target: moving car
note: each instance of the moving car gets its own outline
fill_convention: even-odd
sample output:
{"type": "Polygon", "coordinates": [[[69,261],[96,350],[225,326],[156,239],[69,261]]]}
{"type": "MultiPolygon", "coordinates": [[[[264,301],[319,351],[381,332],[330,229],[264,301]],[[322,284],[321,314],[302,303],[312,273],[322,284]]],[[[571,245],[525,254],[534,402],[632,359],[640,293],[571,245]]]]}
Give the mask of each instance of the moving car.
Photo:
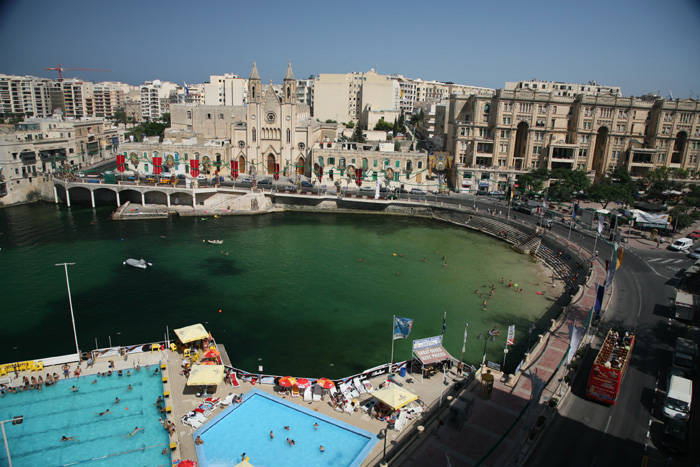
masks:
{"type": "Polygon", "coordinates": [[[684,237],[676,240],[668,247],[669,249],[677,251],[684,251],[689,249],[693,244],[693,240],[689,238],[684,237]]]}

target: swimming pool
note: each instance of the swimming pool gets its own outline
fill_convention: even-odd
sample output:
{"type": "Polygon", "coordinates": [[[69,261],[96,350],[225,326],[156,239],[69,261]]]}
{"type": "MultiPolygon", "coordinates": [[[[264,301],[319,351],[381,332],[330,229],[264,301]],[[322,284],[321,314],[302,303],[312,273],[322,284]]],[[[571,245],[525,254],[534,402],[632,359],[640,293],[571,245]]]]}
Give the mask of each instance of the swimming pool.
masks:
{"type": "MultiPolygon", "coordinates": [[[[6,395],[0,399],[0,420],[6,420],[18,415],[24,415],[24,422],[20,425],[5,424],[11,458],[14,467],[59,466],[76,463],[102,467],[170,465],[170,454],[164,456],[161,451],[169,442],[168,434],[158,422],[159,416],[154,404],[162,391],[161,373],[154,375],[152,366],[148,373],[145,368],[138,372],[131,370],[132,375],[119,377],[115,372],[112,376],[98,377],[92,375],[60,380],[57,384],[39,391],[35,390],[6,395]],[[127,436],[136,427],[146,428],[131,437],[127,436]],[[73,437],[75,441],[61,442],[62,436],[73,437]],[[71,392],[71,386],[76,386],[79,391],[71,392]],[[110,413],[97,415],[109,409],[110,413]],[[121,401],[115,403],[117,396],[121,401]],[[128,385],[134,390],[128,391],[128,385]]],[[[7,465],[7,458],[4,447],[0,446],[0,465],[7,465]]]]}
{"type": "Polygon", "coordinates": [[[195,431],[194,436],[200,436],[205,443],[197,447],[197,456],[201,467],[223,467],[240,463],[243,452],[252,465],[281,466],[359,466],[377,442],[376,435],[256,389],[245,394],[242,404],[236,404],[228,408],[199,430],[195,431]],[[295,445],[290,447],[286,438],[294,439],[295,445]],[[274,438],[270,438],[270,431],[274,432],[274,438]],[[319,451],[322,444],[326,452],[319,451]],[[318,428],[313,427],[317,422],[318,428]]]}

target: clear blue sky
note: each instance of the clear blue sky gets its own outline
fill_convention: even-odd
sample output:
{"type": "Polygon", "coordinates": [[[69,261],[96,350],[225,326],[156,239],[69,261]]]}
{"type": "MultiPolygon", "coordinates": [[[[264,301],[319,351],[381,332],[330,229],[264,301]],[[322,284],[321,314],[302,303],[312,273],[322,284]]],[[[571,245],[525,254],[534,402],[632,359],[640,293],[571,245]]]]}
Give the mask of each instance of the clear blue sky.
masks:
{"type": "Polygon", "coordinates": [[[60,63],[63,67],[111,69],[112,73],[73,71],[65,75],[95,81],[114,80],[136,85],[155,79],[193,83],[205,82],[211,74],[234,72],[247,79],[255,59],[263,81],[281,82],[290,59],[297,79],[324,73],[342,73],[372,69],[384,74],[397,73],[409,77],[501,88],[505,82],[531,78],[579,83],[595,80],[602,84],[621,86],[624,96],[658,92],[667,97],[670,89],[676,99],[700,93],[700,4],[699,0],[513,1],[352,1],[251,1],[229,0],[179,1],[23,0],[5,0],[0,5],[0,73],[57,77],[57,73],[44,70],[60,63]]]}

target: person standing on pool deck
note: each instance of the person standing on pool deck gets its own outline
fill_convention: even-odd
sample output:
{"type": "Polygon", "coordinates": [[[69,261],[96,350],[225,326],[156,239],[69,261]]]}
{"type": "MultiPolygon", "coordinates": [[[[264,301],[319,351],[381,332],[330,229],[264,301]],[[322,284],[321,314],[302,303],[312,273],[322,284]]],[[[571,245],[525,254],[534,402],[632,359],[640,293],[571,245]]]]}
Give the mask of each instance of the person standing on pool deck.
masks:
{"type": "Polygon", "coordinates": [[[195,441],[195,445],[200,445],[204,444],[204,441],[200,438],[202,437],[198,436],[197,437],[195,441]]]}

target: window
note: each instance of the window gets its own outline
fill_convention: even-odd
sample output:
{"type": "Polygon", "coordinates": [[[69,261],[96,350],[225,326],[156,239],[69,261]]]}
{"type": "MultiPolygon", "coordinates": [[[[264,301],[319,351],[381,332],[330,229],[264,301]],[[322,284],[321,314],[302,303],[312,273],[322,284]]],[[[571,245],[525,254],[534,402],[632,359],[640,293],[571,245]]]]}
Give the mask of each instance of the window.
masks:
{"type": "Polygon", "coordinates": [[[584,116],[588,117],[592,116],[592,109],[590,107],[586,107],[585,109],[584,107],[584,116]]]}
{"type": "Polygon", "coordinates": [[[500,133],[501,138],[509,138],[510,136],[510,130],[501,130],[501,135],[500,133]]]}
{"type": "Polygon", "coordinates": [[[464,128],[460,128],[460,136],[469,136],[469,128],[468,128],[462,127],[464,128]]]}
{"type": "Polygon", "coordinates": [[[191,119],[192,117],[192,113],[191,111],[187,111],[187,119],[191,119]]]}
{"type": "Polygon", "coordinates": [[[331,165],[335,165],[335,158],[333,157],[328,157],[328,164],[331,165]]]}
{"type": "Polygon", "coordinates": [[[584,121],[583,124],[583,129],[586,130],[591,130],[592,126],[592,122],[590,121],[584,121]]]}
{"type": "Polygon", "coordinates": [[[533,104],[529,103],[520,103],[519,106],[519,110],[520,112],[531,113],[533,108],[533,104]]]}
{"type": "Polygon", "coordinates": [[[318,165],[322,167],[323,167],[324,160],[323,157],[319,156],[318,159],[318,165]]]}
{"type": "Polygon", "coordinates": [[[626,119],[628,117],[628,113],[627,110],[619,110],[618,114],[618,118],[622,118],[626,119]]]}
{"type": "Polygon", "coordinates": [[[224,118],[224,114],[222,113],[220,113],[218,118],[221,120],[225,119],[224,118]]]}
{"type": "Polygon", "coordinates": [[[252,141],[256,142],[256,130],[254,127],[252,130],[252,141]]]}
{"type": "Polygon", "coordinates": [[[400,161],[398,160],[395,161],[395,166],[396,168],[400,168],[400,161]]]}
{"type": "Polygon", "coordinates": [[[536,125],[534,126],[544,128],[546,124],[546,119],[542,118],[538,118],[536,121],[536,125]]]}
{"type": "Polygon", "coordinates": [[[611,160],[617,161],[618,160],[619,160],[621,153],[621,151],[617,150],[619,151],[612,151],[611,156],[611,160]]]}
{"type": "Polygon", "coordinates": [[[499,147],[499,153],[501,154],[505,154],[507,153],[508,145],[506,144],[500,144],[499,147]]]}
{"type": "Polygon", "coordinates": [[[541,155],[542,151],[542,146],[533,146],[533,155],[541,155]]]}
{"type": "Polygon", "coordinates": [[[617,132],[622,132],[623,134],[626,130],[626,125],[624,124],[617,124],[616,129],[617,132]]]}
{"type": "Polygon", "coordinates": [[[374,159],[373,163],[373,167],[376,168],[378,167],[378,160],[376,159],[374,159]]]}
{"type": "Polygon", "coordinates": [[[510,125],[511,123],[511,117],[503,117],[503,124],[506,125],[510,125]]]}
{"type": "Polygon", "coordinates": [[[589,143],[590,139],[590,135],[582,135],[580,139],[580,142],[584,144],[589,143]]]}
{"type": "Polygon", "coordinates": [[[658,154],[658,159],[656,160],[660,163],[663,163],[665,160],[665,154],[658,154]]]}
{"type": "Polygon", "coordinates": [[[291,139],[291,131],[292,130],[288,129],[286,131],[286,142],[289,143],[290,143],[291,139]]]}
{"type": "Polygon", "coordinates": [[[211,114],[209,113],[207,113],[207,119],[210,120],[211,120],[211,114]]]}
{"type": "Polygon", "coordinates": [[[537,141],[543,141],[544,139],[544,132],[537,131],[534,136],[535,136],[534,140],[537,141]]]}
{"type": "Polygon", "coordinates": [[[538,113],[542,114],[546,113],[547,109],[547,106],[545,105],[538,105],[538,113]]]}
{"type": "Polygon", "coordinates": [[[423,163],[422,161],[418,161],[418,169],[422,169],[423,167],[423,163]]]}

